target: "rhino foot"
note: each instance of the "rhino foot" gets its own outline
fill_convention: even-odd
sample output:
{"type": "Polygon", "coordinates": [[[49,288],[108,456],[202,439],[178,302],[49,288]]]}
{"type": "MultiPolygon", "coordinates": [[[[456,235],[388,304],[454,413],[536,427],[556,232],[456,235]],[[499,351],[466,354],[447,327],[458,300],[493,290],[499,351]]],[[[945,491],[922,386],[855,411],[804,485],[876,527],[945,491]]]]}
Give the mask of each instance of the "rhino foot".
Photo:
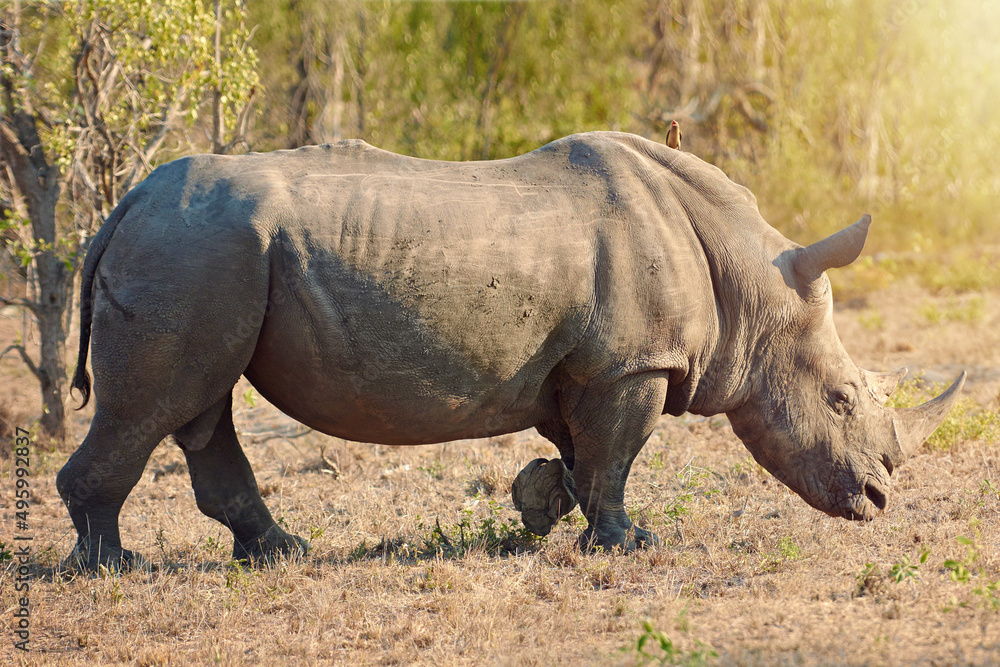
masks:
{"type": "Polygon", "coordinates": [[[78,543],[67,557],[58,565],[58,572],[66,574],[99,574],[103,571],[114,574],[121,574],[136,570],[148,571],[152,569],[150,563],[143,557],[135,552],[117,547],[104,546],[99,549],[92,550],[84,543],[78,543]]]}
{"type": "Polygon", "coordinates": [[[532,461],[518,474],[511,487],[511,493],[515,509],[521,512],[523,525],[535,535],[546,536],[561,517],[573,510],[577,504],[576,489],[572,474],[561,459],[548,460],[540,458],[532,461]]]}
{"type": "Polygon", "coordinates": [[[633,524],[626,518],[627,525],[616,521],[601,522],[596,527],[592,524],[580,536],[579,543],[582,550],[589,552],[600,550],[607,551],[618,549],[627,552],[658,545],[660,540],[653,533],[633,524]]]}
{"type": "Polygon", "coordinates": [[[246,561],[253,566],[264,566],[271,565],[284,558],[298,558],[306,555],[311,548],[309,542],[297,536],[289,534],[275,524],[258,538],[247,543],[235,539],[233,554],[233,558],[238,561],[246,561]]]}

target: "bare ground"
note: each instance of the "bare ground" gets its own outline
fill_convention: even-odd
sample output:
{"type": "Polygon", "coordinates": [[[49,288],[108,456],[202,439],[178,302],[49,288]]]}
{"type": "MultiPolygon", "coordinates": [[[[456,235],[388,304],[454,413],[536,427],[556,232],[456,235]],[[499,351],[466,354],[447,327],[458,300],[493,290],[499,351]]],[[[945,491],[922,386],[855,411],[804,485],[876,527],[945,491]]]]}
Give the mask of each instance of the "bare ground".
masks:
{"type": "MultiPolygon", "coordinates": [[[[13,650],[15,567],[8,560],[0,573],[1,663],[118,664],[632,664],[648,660],[635,647],[650,625],[643,651],[653,659],[682,664],[1000,664],[1000,591],[988,587],[1000,577],[1000,448],[995,437],[955,436],[944,451],[927,448],[897,472],[888,510],[872,523],[848,523],[813,511],[755,464],[723,418],[663,418],[633,469],[628,496],[633,513],[663,538],[661,546],[629,555],[580,553],[574,543],[583,523],[578,510],[539,543],[507,541],[518,553],[490,548],[487,538],[508,536],[520,523],[507,494],[513,476],[532,458],[556,456],[555,448],[532,431],[501,438],[412,448],[360,445],[312,433],[291,440],[273,435],[296,433],[296,424],[257,397],[253,408],[242,398],[248,384],[237,388],[237,425],[271,511],[293,531],[313,541],[308,557],[260,571],[230,565],[231,536],[197,511],[180,450],[167,442],[159,446],[122,512],[122,531],[128,546],[144,554],[155,568],[118,577],[63,577],[54,568],[72,547],[71,523],[56,494],[53,478],[69,453],[40,443],[31,460],[33,503],[29,510],[34,549],[30,655],[13,650]]],[[[995,410],[1000,380],[1000,301],[995,293],[931,294],[911,284],[899,284],[836,308],[840,336],[858,364],[880,370],[906,366],[933,381],[949,381],[966,368],[971,409],[995,410]]],[[[16,425],[28,426],[37,411],[37,391],[21,362],[9,357],[0,362],[0,407],[16,425]]],[[[10,448],[0,458],[0,542],[11,546],[16,528],[10,448]]],[[[0,316],[0,347],[15,336],[21,319],[0,316]]],[[[74,415],[77,438],[84,436],[89,416],[74,415]]]]}

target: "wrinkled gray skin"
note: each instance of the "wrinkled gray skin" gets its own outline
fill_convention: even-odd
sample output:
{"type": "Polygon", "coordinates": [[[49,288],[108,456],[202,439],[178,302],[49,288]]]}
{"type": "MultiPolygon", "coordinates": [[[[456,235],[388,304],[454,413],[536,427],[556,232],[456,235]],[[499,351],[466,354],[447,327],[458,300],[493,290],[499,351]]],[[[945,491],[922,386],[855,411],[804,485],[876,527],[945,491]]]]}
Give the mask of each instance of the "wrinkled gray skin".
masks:
{"type": "Polygon", "coordinates": [[[868,219],[803,250],[763,222],[751,193],[696,157],[625,133],[590,133],[563,138],[526,155],[494,162],[446,163],[402,157],[356,142],[234,157],[200,155],[162,165],[124,198],[95,238],[85,261],[81,309],[81,351],[74,386],[89,395],[85,364],[91,325],[96,413],[87,437],[58,475],[57,484],[80,537],[74,556],[83,567],[128,567],[136,557],[121,547],[118,512],[158,442],[171,433],[185,452],[199,509],[233,530],[235,557],[263,560],[305,550],[306,543],[278,528],[264,504],[233,428],[230,394],[241,373],[279,409],[316,430],[352,440],[399,445],[491,436],[533,427],[557,446],[589,523],[582,539],[592,544],[630,549],[654,539],[625,515],[624,492],[630,466],[662,413],[728,414],[737,433],[760,463],[815,507],[832,515],[869,519],[884,509],[891,471],[933,430],[960,386],[925,407],[900,412],[882,407],[898,376],[869,374],[852,364],[834,330],[826,269],[853,261],[863,246],[868,219]]]}

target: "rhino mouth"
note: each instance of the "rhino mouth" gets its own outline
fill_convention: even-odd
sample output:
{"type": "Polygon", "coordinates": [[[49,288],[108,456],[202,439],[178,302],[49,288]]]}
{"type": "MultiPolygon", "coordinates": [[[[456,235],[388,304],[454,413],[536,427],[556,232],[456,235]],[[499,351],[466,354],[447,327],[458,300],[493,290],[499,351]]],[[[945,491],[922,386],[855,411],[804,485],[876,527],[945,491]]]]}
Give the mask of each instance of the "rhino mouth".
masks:
{"type": "Polygon", "coordinates": [[[848,499],[848,502],[843,505],[837,515],[849,520],[860,521],[871,521],[883,512],[887,504],[887,495],[880,485],[869,480],[863,487],[863,493],[848,499]]]}
{"type": "Polygon", "coordinates": [[[871,521],[880,515],[888,506],[888,485],[876,475],[858,475],[848,474],[849,482],[844,484],[842,476],[834,475],[833,482],[824,483],[817,479],[807,481],[803,484],[798,483],[775,466],[774,470],[765,465],[776,479],[785,485],[812,507],[832,517],[856,521],[871,521]]]}
{"type": "Polygon", "coordinates": [[[874,479],[868,479],[862,482],[858,481],[858,491],[849,494],[832,503],[825,504],[814,502],[810,496],[800,491],[794,487],[790,487],[811,506],[833,517],[838,517],[854,521],[871,521],[880,515],[885,509],[888,503],[887,487],[881,481],[874,479]]]}
{"type": "Polygon", "coordinates": [[[840,463],[830,468],[827,476],[808,475],[803,477],[786,473],[765,450],[754,447],[750,450],[756,460],[777,480],[787,487],[812,507],[832,517],[856,521],[871,521],[880,515],[888,505],[889,480],[893,467],[888,458],[840,463]]]}

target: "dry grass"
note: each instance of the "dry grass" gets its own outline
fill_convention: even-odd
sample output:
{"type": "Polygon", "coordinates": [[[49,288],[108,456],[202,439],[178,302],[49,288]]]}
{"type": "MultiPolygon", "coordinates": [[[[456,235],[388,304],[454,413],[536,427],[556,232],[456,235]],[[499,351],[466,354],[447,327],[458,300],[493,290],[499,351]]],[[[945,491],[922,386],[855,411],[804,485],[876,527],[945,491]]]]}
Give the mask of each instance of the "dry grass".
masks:
{"type": "MultiPolygon", "coordinates": [[[[180,451],[167,443],[158,448],[122,513],[122,535],[157,568],[118,577],[65,579],[53,571],[71,546],[70,522],[55,493],[54,477],[66,453],[38,454],[32,461],[34,501],[30,514],[37,550],[32,602],[32,655],[24,657],[11,649],[13,595],[9,562],[0,574],[3,637],[0,663],[119,664],[592,664],[655,661],[682,664],[935,664],[1000,663],[1000,591],[987,588],[1000,577],[1000,445],[992,440],[970,440],[961,432],[938,449],[927,449],[898,471],[888,511],[874,523],[856,524],[826,517],[806,506],[753,462],[723,419],[663,419],[633,469],[629,499],[633,513],[662,537],[662,546],[630,555],[580,553],[574,543],[583,521],[576,511],[545,540],[521,540],[507,490],[516,472],[533,457],[553,457],[556,450],[533,431],[497,439],[412,448],[360,445],[313,434],[293,440],[273,439],[246,447],[272,512],[294,532],[313,539],[309,557],[264,570],[245,570],[228,563],[232,540],[223,528],[198,513],[180,451]]],[[[863,309],[839,309],[836,318],[846,345],[859,363],[876,369],[907,365],[934,381],[953,374],[963,359],[973,358],[968,395],[982,409],[993,410],[1000,381],[1000,329],[996,295],[985,293],[981,318],[935,325],[920,314],[920,304],[946,298],[896,283],[888,291],[868,296],[863,309]],[[862,320],[876,312],[884,323],[875,331],[862,320]]],[[[242,404],[236,425],[247,432],[291,427],[289,422],[258,398],[255,408],[242,404]]],[[[0,540],[9,545],[14,520],[8,459],[1,459],[0,540]]],[[[15,419],[31,412],[23,403],[7,407],[15,419]]]]}

